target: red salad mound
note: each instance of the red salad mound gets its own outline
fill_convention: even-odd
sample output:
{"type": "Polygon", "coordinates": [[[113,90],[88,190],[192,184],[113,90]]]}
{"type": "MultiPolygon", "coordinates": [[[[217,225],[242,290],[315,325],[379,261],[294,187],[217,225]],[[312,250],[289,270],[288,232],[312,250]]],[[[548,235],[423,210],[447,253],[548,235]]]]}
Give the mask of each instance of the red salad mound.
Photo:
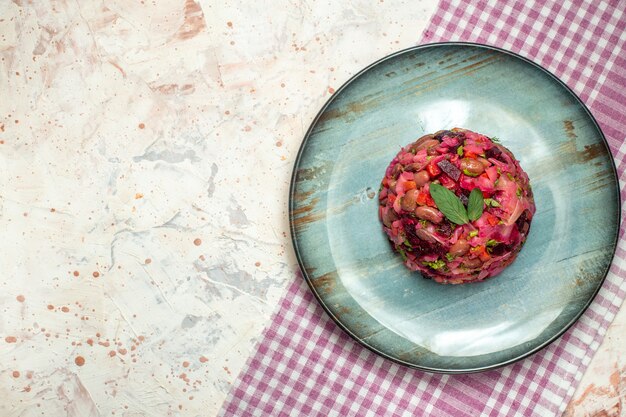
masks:
{"type": "Polygon", "coordinates": [[[382,181],[379,197],[379,213],[384,229],[395,251],[402,256],[406,267],[440,283],[457,284],[480,281],[496,275],[513,262],[527,238],[535,206],[528,177],[510,151],[492,138],[464,129],[455,128],[424,136],[402,149],[391,162],[382,181]]]}

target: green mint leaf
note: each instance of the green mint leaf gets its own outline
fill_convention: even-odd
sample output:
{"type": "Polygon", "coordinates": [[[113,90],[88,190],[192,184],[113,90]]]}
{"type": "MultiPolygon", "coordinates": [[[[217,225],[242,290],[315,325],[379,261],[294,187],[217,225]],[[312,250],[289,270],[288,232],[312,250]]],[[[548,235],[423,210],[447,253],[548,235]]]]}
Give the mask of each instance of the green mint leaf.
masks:
{"type": "Polygon", "coordinates": [[[495,137],[492,137],[490,138],[492,142],[496,143],[500,143],[500,142],[499,138],[494,136],[495,137]]]}
{"type": "Polygon", "coordinates": [[[478,219],[482,216],[484,203],[482,191],[478,188],[474,188],[471,192],[469,196],[467,213],[470,220],[474,221],[478,219]]]}
{"type": "Polygon", "coordinates": [[[458,197],[451,191],[441,185],[434,183],[430,183],[430,193],[438,209],[452,222],[458,225],[468,224],[469,220],[465,207],[458,197]]]}

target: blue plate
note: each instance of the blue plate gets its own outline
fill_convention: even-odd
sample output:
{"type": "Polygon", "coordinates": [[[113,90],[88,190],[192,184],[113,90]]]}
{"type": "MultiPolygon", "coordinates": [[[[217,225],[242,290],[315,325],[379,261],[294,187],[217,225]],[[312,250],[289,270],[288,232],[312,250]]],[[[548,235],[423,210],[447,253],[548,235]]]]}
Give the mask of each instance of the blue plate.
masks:
{"type": "Polygon", "coordinates": [[[513,53],[483,45],[463,43],[442,43],[419,46],[390,55],[361,71],[340,88],[324,106],[309,129],[297,157],[291,186],[290,215],[292,236],[298,260],[313,293],[330,316],[359,343],[377,353],[402,364],[433,372],[458,373],[481,371],[512,363],[546,346],[571,326],[590,304],[606,276],[615,250],[619,226],[620,200],[615,167],[604,136],[588,109],[573,92],[547,70],[513,53]],[[391,249],[378,218],[377,190],[388,164],[401,147],[428,133],[458,126],[499,138],[516,156],[532,181],[537,209],[528,240],[514,264],[498,276],[481,283],[456,286],[438,284],[406,269],[391,249]]]}

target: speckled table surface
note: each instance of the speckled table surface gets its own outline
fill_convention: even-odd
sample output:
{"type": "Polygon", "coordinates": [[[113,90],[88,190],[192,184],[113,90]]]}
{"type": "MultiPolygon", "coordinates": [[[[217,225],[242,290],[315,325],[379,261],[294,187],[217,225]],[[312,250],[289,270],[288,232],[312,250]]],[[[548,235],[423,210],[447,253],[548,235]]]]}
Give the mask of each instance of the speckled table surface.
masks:
{"type": "MultiPolygon", "coordinates": [[[[297,268],[288,233],[287,210],[288,186],[293,162],[306,128],[319,108],[348,77],[377,58],[415,44],[438,2],[390,0],[316,3],[281,1],[271,3],[188,1],[35,1],[0,1],[0,268],[0,336],[0,414],[4,416],[68,415],[72,416],[215,415],[297,268]]],[[[566,412],[567,416],[619,415],[626,393],[625,312],[621,310],[566,412]]]]}

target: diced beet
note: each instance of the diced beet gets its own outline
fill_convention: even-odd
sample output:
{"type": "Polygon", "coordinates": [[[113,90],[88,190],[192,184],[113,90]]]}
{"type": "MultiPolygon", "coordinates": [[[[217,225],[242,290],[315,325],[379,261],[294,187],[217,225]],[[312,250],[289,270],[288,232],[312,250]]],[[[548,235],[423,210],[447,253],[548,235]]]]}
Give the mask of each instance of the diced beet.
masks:
{"type": "Polygon", "coordinates": [[[519,231],[519,232],[523,234],[527,234],[529,230],[530,226],[531,225],[527,222],[526,222],[519,231]]]}
{"type": "Polygon", "coordinates": [[[442,141],[442,146],[443,146],[450,149],[455,148],[455,152],[456,152],[456,148],[460,145],[460,141],[459,138],[455,137],[445,136],[442,141]]]}
{"type": "Polygon", "coordinates": [[[495,256],[500,256],[515,249],[516,244],[510,244],[498,243],[498,244],[494,246],[491,250],[491,254],[495,256]]]}
{"type": "Polygon", "coordinates": [[[454,181],[458,181],[460,177],[461,173],[461,171],[454,165],[450,162],[445,159],[440,161],[437,164],[440,169],[447,174],[450,178],[454,179],[454,181]]]}
{"type": "Polygon", "coordinates": [[[530,214],[529,210],[524,210],[520,216],[516,221],[516,224],[518,229],[521,233],[525,233],[528,231],[529,227],[529,214],[530,214]]]}
{"type": "Polygon", "coordinates": [[[439,178],[440,183],[445,187],[451,190],[457,189],[456,182],[447,175],[446,174],[442,174],[439,178]]]}
{"type": "Polygon", "coordinates": [[[507,161],[503,161],[501,156],[502,152],[497,146],[493,146],[493,147],[485,151],[485,155],[487,159],[492,158],[505,162],[507,161]]]}
{"type": "Polygon", "coordinates": [[[447,135],[452,134],[453,132],[449,130],[444,130],[433,136],[437,139],[440,139],[447,135]]]}
{"type": "Polygon", "coordinates": [[[416,234],[415,231],[415,226],[417,222],[416,220],[411,218],[405,217],[404,217],[400,220],[402,221],[402,225],[405,230],[406,235],[410,243],[416,242],[420,241],[416,234]]]}
{"type": "Polygon", "coordinates": [[[459,187],[463,189],[468,191],[468,197],[470,191],[477,187],[476,183],[475,178],[465,175],[461,175],[460,179],[458,183],[459,187]]]}
{"type": "Polygon", "coordinates": [[[450,130],[444,130],[434,135],[434,139],[442,140],[444,136],[451,137],[460,137],[465,135],[461,132],[454,132],[450,130]]]}
{"type": "Polygon", "coordinates": [[[454,230],[456,226],[452,226],[449,221],[443,221],[438,225],[437,230],[438,233],[447,237],[451,235],[454,230]]]}
{"type": "Polygon", "coordinates": [[[464,205],[467,206],[469,199],[469,197],[470,191],[462,188],[458,187],[456,191],[456,194],[464,205]]]}
{"type": "Polygon", "coordinates": [[[413,250],[411,252],[415,254],[418,258],[427,255],[431,255],[435,254],[440,257],[444,256],[448,252],[442,245],[437,242],[430,242],[423,240],[419,240],[414,246],[413,250]]]}

